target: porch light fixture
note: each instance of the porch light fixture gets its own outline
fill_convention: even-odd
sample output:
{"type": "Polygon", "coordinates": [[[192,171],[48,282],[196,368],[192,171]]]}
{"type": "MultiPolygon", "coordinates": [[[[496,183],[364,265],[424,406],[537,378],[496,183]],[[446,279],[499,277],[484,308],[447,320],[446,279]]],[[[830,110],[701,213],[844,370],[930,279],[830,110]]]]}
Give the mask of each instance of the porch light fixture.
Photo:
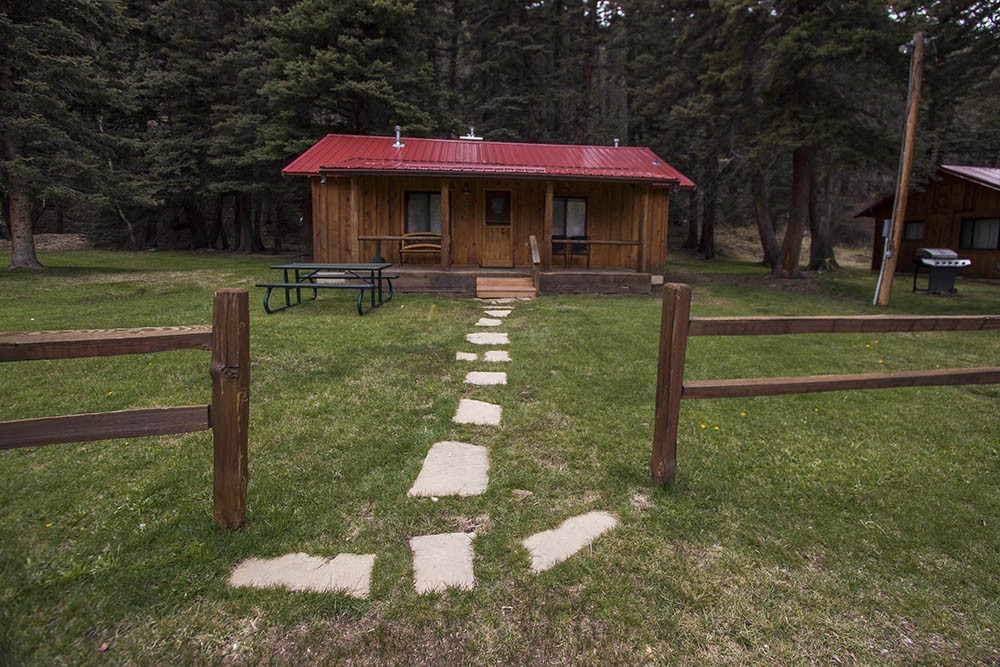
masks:
{"type": "Polygon", "coordinates": [[[327,183],[327,179],[326,175],[322,175],[321,178],[320,182],[321,184],[325,184],[327,183]]]}

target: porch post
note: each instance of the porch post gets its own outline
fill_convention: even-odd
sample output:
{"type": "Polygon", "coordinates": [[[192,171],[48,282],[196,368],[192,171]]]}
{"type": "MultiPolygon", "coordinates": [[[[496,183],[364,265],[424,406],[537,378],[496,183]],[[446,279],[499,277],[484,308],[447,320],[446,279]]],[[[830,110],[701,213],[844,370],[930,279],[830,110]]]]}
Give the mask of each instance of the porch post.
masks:
{"type": "Polygon", "coordinates": [[[650,244],[648,231],[650,226],[649,216],[650,214],[650,186],[646,185],[643,190],[638,238],[640,242],[638,249],[637,266],[637,272],[642,273],[649,273],[650,244]]]}
{"type": "Polygon", "coordinates": [[[450,204],[450,192],[449,181],[446,179],[442,179],[440,192],[441,202],[441,248],[440,252],[442,269],[448,269],[450,265],[451,261],[450,204]]]}
{"type": "Polygon", "coordinates": [[[361,187],[359,177],[353,176],[350,182],[349,227],[348,250],[348,254],[350,261],[356,262],[361,261],[360,248],[361,243],[358,238],[359,234],[360,222],[362,215],[361,187]]]}
{"type": "Polygon", "coordinates": [[[553,201],[554,183],[547,180],[546,185],[544,209],[543,230],[542,265],[543,270],[548,272],[552,270],[552,233],[553,201]]]}

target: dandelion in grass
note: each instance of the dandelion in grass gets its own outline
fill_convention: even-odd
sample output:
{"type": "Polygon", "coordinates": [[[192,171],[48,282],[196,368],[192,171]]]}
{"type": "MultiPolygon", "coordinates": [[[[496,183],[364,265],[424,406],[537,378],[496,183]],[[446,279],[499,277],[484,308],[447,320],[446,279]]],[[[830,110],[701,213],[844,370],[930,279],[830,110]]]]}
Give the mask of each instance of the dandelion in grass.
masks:
{"type": "Polygon", "coordinates": [[[883,359],[879,359],[878,362],[880,365],[885,363],[883,359]]]}
{"type": "Polygon", "coordinates": [[[713,426],[713,430],[718,431],[720,430],[720,427],[718,426],[713,426]]]}
{"type": "Polygon", "coordinates": [[[701,425],[700,423],[700,427],[701,429],[705,429],[707,428],[707,424],[702,423],[701,425]]]}
{"type": "Polygon", "coordinates": [[[107,391],[107,396],[110,397],[114,395],[114,391],[109,391],[108,393],[107,391]]]}
{"type": "Polygon", "coordinates": [[[45,527],[52,527],[53,523],[51,522],[47,522],[46,524],[45,522],[45,527]]]}
{"type": "Polygon", "coordinates": [[[747,412],[745,411],[741,411],[740,414],[741,417],[745,417],[747,416],[747,412]]]}

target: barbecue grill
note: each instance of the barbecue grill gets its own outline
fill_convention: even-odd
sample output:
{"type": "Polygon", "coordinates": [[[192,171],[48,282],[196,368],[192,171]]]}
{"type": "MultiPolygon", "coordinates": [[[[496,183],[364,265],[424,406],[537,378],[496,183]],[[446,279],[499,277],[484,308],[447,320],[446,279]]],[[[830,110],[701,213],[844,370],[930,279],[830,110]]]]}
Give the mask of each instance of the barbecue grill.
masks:
{"type": "Polygon", "coordinates": [[[913,291],[924,291],[930,293],[943,293],[954,294],[958,291],[954,287],[958,269],[972,265],[972,260],[962,258],[953,250],[945,248],[919,248],[914,259],[914,274],[913,291]],[[928,285],[926,289],[917,289],[917,278],[921,268],[926,268],[928,272],[928,285]]]}

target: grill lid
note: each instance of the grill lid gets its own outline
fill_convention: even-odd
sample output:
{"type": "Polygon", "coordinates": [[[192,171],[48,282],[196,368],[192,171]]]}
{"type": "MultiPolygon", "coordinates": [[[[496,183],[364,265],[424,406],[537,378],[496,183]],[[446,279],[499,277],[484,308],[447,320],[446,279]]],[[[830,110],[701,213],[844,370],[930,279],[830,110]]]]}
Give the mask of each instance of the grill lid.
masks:
{"type": "Polygon", "coordinates": [[[916,257],[924,259],[949,260],[959,259],[958,253],[951,249],[945,248],[920,248],[916,250],[916,257]]]}

